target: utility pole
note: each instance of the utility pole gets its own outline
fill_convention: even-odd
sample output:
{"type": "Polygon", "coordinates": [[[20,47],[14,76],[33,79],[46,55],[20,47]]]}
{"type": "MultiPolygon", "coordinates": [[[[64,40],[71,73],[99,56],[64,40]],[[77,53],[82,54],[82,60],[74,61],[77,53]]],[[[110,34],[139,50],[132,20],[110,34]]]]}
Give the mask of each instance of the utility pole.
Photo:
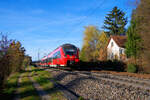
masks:
{"type": "Polygon", "coordinates": [[[40,59],[40,50],[38,48],[38,62],[40,59]]]}

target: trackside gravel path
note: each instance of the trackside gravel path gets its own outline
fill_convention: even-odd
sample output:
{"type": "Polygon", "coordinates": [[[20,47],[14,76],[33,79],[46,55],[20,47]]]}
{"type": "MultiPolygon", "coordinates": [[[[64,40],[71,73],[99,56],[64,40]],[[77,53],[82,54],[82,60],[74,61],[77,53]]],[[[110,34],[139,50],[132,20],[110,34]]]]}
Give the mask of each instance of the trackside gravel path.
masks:
{"type": "Polygon", "coordinates": [[[60,84],[66,87],[78,95],[82,96],[84,99],[89,100],[150,100],[150,84],[148,78],[147,80],[143,79],[138,79],[138,78],[115,75],[106,74],[102,73],[87,72],[81,71],[76,71],[70,72],[72,71],[67,71],[55,69],[47,69],[59,83],[60,84]]]}
{"type": "MultiPolygon", "coordinates": [[[[56,91],[58,91],[63,94],[62,95],[65,97],[65,100],[79,100],[79,95],[76,94],[77,94],[70,90],[64,86],[60,84],[52,78],[51,78],[50,77],[47,79],[54,84],[54,87],[55,87],[56,91]]],[[[40,76],[40,74],[35,74],[37,75],[40,76]]],[[[58,99],[58,100],[62,100],[62,99],[58,99]]],[[[63,100],[64,100],[64,99],[63,100]]]]}
{"type": "MultiPolygon", "coordinates": [[[[34,74],[31,72],[30,71],[29,77],[33,84],[33,85],[37,91],[42,100],[74,100],[78,100],[79,96],[78,96],[74,93],[63,86],[55,81],[49,77],[50,78],[46,78],[46,80],[47,80],[51,83],[53,83],[53,89],[56,89],[54,91],[50,91],[48,92],[44,90],[43,91],[43,86],[42,88],[38,82],[37,84],[37,80],[36,82],[33,75],[35,75],[40,78],[42,74],[39,74],[38,72],[34,74]],[[59,98],[59,99],[57,97],[55,98],[54,99],[51,92],[55,92],[54,93],[57,91],[60,93],[62,93],[63,98],[59,98]]],[[[60,95],[55,94],[56,96],[60,96],[61,97],[60,95]]],[[[31,68],[28,69],[31,71],[31,68]]]]}
{"type": "MultiPolygon", "coordinates": [[[[47,92],[44,91],[40,85],[36,82],[35,81],[32,77],[32,73],[30,71],[29,78],[32,82],[34,87],[38,93],[39,97],[40,95],[41,100],[50,100],[50,97],[47,92]]],[[[30,70],[31,70],[30,66],[29,69],[30,70]]]]}

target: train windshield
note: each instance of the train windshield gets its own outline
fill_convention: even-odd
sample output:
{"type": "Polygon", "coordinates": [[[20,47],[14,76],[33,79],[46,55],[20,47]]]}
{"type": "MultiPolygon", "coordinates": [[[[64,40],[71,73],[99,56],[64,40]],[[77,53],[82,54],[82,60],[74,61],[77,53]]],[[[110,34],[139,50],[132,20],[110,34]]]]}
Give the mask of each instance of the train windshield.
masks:
{"type": "Polygon", "coordinates": [[[70,56],[78,54],[77,53],[77,49],[74,45],[66,44],[62,46],[65,53],[65,55],[70,55],[70,56]]]}
{"type": "Polygon", "coordinates": [[[65,54],[68,55],[75,55],[77,52],[77,50],[73,49],[65,49],[65,54]]]}

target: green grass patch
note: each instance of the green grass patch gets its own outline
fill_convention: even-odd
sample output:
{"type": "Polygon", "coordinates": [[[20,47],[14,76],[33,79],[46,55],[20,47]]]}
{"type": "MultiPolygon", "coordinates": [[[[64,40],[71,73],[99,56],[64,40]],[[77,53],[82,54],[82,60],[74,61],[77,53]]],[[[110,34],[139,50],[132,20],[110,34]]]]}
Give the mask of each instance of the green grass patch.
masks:
{"type": "Polygon", "coordinates": [[[19,77],[19,73],[15,73],[13,74],[9,77],[8,78],[5,84],[5,88],[3,92],[6,94],[14,95],[12,94],[16,91],[18,78],[19,77]]]}
{"type": "Polygon", "coordinates": [[[30,72],[25,72],[23,73],[22,74],[22,79],[24,77],[28,77],[29,73],[30,72]]]}
{"type": "MultiPolygon", "coordinates": [[[[34,88],[32,83],[28,77],[23,77],[21,80],[21,85],[19,89],[19,93],[20,93],[21,100],[40,100],[40,99],[35,89],[36,88],[34,88]]],[[[26,76],[27,74],[27,72],[23,74],[26,76]]]]}
{"type": "Polygon", "coordinates": [[[49,79],[52,79],[52,77],[50,73],[50,72],[42,70],[37,70],[39,71],[34,71],[34,75],[36,76],[33,76],[33,78],[36,82],[40,84],[44,91],[48,92],[51,97],[52,100],[66,100],[66,99],[62,94],[59,90],[58,92],[58,90],[54,85],[49,79]]]}
{"type": "Polygon", "coordinates": [[[2,92],[3,93],[5,97],[4,98],[8,100],[10,100],[16,96],[15,93],[17,91],[19,91],[20,99],[23,100],[40,100],[40,99],[35,89],[36,88],[34,88],[32,83],[28,77],[28,76],[30,72],[31,71],[21,71],[23,72],[18,72],[13,74],[9,77],[8,78],[6,82],[5,83],[5,87],[2,92]],[[20,87],[18,87],[18,79],[21,74],[21,80],[20,87]]]}

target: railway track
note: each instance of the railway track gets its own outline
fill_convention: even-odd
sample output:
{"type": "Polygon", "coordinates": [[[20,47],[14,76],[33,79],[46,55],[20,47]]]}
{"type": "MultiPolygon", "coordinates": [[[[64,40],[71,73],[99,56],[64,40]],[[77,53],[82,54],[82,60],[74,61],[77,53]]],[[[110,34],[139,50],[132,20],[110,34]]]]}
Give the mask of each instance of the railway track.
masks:
{"type": "Polygon", "coordinates": [[[150,80],[146,79],[141,79],[134,77],[129,77],[116,75],[110,74],[97,73],[93,72],[78,72],[76,73],[80,73],[93,76],[104,78],[112,79],[113,80],[117,80],[118,78],[118,80],[127,82],[132,83],[144,85],[150,86],[150,80]]]}
{"type": "Polygon", "coordinates": [[[139,89],[143,89],[149,91],[150,91],[150,84],[149,83],[145,83],[141,82],[143,83],[135,81],[128,79],[122,79],[114,77],[107,76],[97,75],[93,75],[91,76],[90,74],[90,76],[86,74],[79,74],[85,76],[86,76],[97,79],[98,80],[100,80],[112,83],[112,84],[116,83],[114,84],[120,85],[124,85],[135,88],[139,89]]]}
{"type": "MultiPolygon", "coordinates": [[[[62,71],[66,73],[79,75],[80,76],[94,78],[94,79],[103,81],[117,85],[123,85],[127,86],[131,88],[133,88],[149,91],[150,93],[150,80],[146,79],[142,79],[133,77],[119,76],[120,75],[107,74],[94,72],[82,71],[70,71],[55,69],[56,70],[62,71]]],[[[51,71],[53,71],[52,69],[51,71]]]]}
{"type": "Polygon", "coordinates": [[[109,74],[100,75],[97,73],[91,73],[97,76],[106,77],[104,78],[118,79],[122,81],[131,82],[136,84],[137,83],[141,84],[142,85],[146,85],[150,86],[150,80],[146,79],[139,79],[135,77],[131,77],[121,76],[109,74]]]}

